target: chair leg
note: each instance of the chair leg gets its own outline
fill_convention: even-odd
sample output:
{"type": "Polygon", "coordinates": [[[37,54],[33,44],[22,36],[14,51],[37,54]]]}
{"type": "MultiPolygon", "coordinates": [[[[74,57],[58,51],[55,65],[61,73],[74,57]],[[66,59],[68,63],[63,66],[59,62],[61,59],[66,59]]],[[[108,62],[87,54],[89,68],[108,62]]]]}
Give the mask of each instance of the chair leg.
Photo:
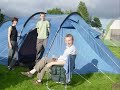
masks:
{"type": "Polygon", "coordinates": [[[65,90],[67,90],[67,84],[66,73],[65,76],[65,90]]]}
{"type": "Polygon", "coordinates": [[[46,72],[47,76],[47,80],[46,84],[47,90],[51,90],[49,87],[48,82],[49,78],[49,74],[48,76],[49,72],[48,71],[46,72]]]}
{"type": "Polygon", "coordinates": [[[65,84],[65,90],[67,90],[67,84],[65,84]]]}

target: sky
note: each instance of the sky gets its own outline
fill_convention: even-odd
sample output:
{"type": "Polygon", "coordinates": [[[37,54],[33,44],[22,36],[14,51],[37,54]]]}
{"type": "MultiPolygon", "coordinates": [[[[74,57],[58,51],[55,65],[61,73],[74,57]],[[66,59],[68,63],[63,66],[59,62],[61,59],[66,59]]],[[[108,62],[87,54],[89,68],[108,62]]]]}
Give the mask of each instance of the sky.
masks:
{"type": "Polygon", "coordinates": [[[81,1],[85,2],[86,5],[91,16],[98,16],[96,17],[107,19],[120,18],[120,0],[0,0],[0,8],[2,9],[2,13],[6,14],[4,15],[15,17],[13,16],[20,17],[29,16],[33,14],[34,13],[41,11],[46,12],[48,9],[57,8],[55,7],[60,8],[63,10],[69,10],[76,11],[79,3],[81,1]]]}

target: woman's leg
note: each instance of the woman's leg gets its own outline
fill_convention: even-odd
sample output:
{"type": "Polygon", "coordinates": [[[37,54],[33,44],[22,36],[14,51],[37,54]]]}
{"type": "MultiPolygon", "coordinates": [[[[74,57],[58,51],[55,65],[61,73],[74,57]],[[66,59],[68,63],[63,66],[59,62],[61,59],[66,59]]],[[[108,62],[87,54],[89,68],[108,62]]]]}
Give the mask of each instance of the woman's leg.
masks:
{"type": "Polygon", "coordinates": [[[9,67],[11,60],[12,62],[12,55],[13,51],[10,47],[8,54],[8,65],[9,67]]]}
{"type": "Polygon", "coordinates": [[[37,77],[39,81],[43,81],[42,80],[44,76],[46,71],[48,71],[49,68],[53,65],[64,65],[65,63],[65,61],[58,61],[54,62],[51,62],[45,65],[45,66],[39,73],[38,71],[37,77]]]}
{"type": "Polygon", "coordinates": [[[15,41],[11,41],[12,46],[11,53],[12,57],[11,55],[11,61],[9,65],[12,69],[15,64],[18,57],[17,56],[17,42],[15,41]]]}

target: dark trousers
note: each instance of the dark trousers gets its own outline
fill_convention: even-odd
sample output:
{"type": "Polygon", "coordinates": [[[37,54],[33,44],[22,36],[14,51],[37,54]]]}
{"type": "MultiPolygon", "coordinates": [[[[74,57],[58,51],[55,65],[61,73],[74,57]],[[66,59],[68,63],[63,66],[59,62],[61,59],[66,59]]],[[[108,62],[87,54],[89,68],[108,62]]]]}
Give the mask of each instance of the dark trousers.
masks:
{"type": "Polygon", "coordinates": [[[8,67],[9,65],[12,69],[18,59],[18,46],[16,41],[11,41],[12,48],[9,48],[8,61],[8,67]]]}

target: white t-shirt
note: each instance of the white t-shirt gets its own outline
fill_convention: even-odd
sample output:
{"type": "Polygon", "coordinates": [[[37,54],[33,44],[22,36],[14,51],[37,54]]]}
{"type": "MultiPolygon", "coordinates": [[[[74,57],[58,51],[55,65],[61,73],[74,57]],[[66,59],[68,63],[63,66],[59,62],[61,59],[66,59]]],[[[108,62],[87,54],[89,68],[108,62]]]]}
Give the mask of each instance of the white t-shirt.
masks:
{"type": "Polygon", "coordinates": [[[60,60],[65,60],[66,61],[67,60],[69,55],[71,54],[72,55],[76,55],[76,49],[74,45],[73,45],[70,47],[66,46],[66,50],[65,48],[63,55],[62,55],[57,59],[60,60]]]}

